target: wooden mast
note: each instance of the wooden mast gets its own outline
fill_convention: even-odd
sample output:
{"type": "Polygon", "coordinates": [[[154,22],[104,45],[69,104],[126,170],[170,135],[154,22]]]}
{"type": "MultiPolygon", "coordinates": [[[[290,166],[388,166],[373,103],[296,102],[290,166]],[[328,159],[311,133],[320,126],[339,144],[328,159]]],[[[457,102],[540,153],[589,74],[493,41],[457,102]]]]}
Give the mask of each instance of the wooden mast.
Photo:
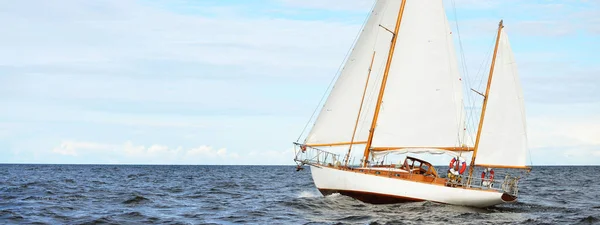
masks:
{"type": "Polygon", "coordinates": [[[399,29],[401,22],[406,2],[406,0],[402,0],[397,19],[392,38],[387,60],[381,85],[373,118],[369,132],[369,135],[364,152],[363,159],[363,166],[366,166],[369,158],[370,149],[372,142],[375,128],[379,113],[385,88],[395,48],[399,29]]]}
{"type": "Polygon", "coordinates": [[[348,151],[346,156],[345,163],[344,165],[347,166],[349,159],[356,132],[360,118],[365,97],[370,77],[374,60],[376,52],[374,51],[372,55],[372,59],[369,67],[365,85],[358,113],[351,140],[348,151]]]}
{"type": "Polygon", "coordinates": [[[474,148],[473,153],[470,164],[468,179],[471,180],[472,174],[474,169],[476,156],[478,150],[482,128],[486,111],[487,103],[488,98],[494,70],[498,48],[502,29],[503,29],[503,20],[501,20],[498,26],[497,37],[493,54],[490,71],[489,73],[487,85],[484,97],[483,105],[477,132],[475,145],[474,148]]]}

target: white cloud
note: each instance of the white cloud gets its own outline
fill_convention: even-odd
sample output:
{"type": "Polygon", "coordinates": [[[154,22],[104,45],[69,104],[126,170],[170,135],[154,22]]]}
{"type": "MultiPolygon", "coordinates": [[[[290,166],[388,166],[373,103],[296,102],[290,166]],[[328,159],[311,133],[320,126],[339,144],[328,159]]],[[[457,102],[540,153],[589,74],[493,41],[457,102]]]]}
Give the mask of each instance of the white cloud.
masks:
{"type": "Polygon", "coordinates": [[[214,149],[210,146],[204,145],[186,151],[185,156],[188,157],[206,157],[215,158],[232,159],[236,159],[240,156],[236,153],[227,153],[227,149],[226,148],[214,149]]]}
{"type": "MultiPolygon", "coordinates": [[[[595,115],[574,117],[567,115],[558,116],[552,115],[542,115],[528,118],[529,140],[533,163],[539,165],[551,164],[549,165],[579,165],[583,164],[594,165],[600,164],[600,132],[600,118],[595,115]]],[[[576,110],[573,106],[571,109],[576,110]]]]}
{"type": "Polygon", "coordinates": [[[564,116],[538,116],[530,118],[528,120],[530,147],[534,148],[557,147],[580,146],[600,146],[600,118],[592,116],[575,118],[563,115],[564,116]]]}
{"type": "Polygon", "coordinates": [[[225,148],[220,148],[216,149],[211,146],[205,145],[192,148],[184,148],[180,146],[174,148],[164,145],[155,144],[148,147],[141,145],[136,145],[129,141],[122,144],[109,144],[89,142],[73,141],[64,141],[59,145],[50,151],[55,154],[86,158],[93,158],[94,156],[111,155],[115,157],[106,162],[99,159],[88,163],[109,163],[112,161],[129,164],[216,164],[223,165],[256,164],[270,164],[274,165],[291,164],[294,152],[290,149],[283,151],[252,151],[240,154],[234,152],[230,152],[225,148]]]}
{"type": "Polygon", "coordinates": [[[243,157],[245,161],[241,162],[242,164],[257,165],[288,165],[293,163],[294,153],[293,148],[290,148],[282,150],[271,150],[258,148],[249,149],[249,150],[243,157]]]}
{"type": "Polygon", "coordinates": [[[61,144],[53,149],[52,152],[63,155],[75,156],[79,155],[81,150],[104,150],[112,148],[114,146],[97,143],[89,142],[67,141],[63,141],[61,144]]]}
{"type": "Polygon", "coordinates": [[[143,146],[135,146],[131,141],[127,141],[124,145],[123,147],[123,151],[129,156],[140,156],[144,154],[146,150],[147,149],[143,146]]]}

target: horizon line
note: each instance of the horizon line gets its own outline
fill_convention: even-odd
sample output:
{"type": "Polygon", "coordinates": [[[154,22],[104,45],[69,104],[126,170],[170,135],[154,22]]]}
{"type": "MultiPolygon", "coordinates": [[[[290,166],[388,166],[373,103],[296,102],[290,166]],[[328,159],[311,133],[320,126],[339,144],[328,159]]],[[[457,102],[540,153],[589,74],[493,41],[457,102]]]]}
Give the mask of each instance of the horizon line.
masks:
{"type": "MultiPolygon", "coordinates": [[[[291,164],[268,165],[254,164],[136,164],[120,163],[116,164],[98,163],[80,163],[82,164],[74,163],[6,163],[2,162],[0,165],[75,165],[82,166],[86,165],[93,166],[113,166],[117,165],[122,166],[298,166],[291,164]]],[[[531,167],[557,167],[574,166],[572,167],[581,166],[600,166],[600,164],[586,164],[576,165],[570,164],[572,165],[528,165],[531,167]]],[[[435,166],[443,167],[447,165],[433,165],[435,166]]]]}

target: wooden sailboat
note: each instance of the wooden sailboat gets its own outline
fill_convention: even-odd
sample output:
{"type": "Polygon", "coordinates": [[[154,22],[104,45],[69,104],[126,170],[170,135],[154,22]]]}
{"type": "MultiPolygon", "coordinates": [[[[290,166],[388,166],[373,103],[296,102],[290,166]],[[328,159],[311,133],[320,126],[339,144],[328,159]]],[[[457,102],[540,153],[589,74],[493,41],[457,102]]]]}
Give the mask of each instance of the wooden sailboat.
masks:
{"type": "Polygon", "coordinates": [[[527,144],[523,98],[513,54],[501,20],[499,26],[486,91],[481,94],[484,100],[474,146],[465,145],[465,113],[461,80],[456,59],[452,35],[441,0],[379,0],[375,5],[322,109],[303,143],[295,142],[296,150],[295,160],[299,166],[309,165],[315,185],[323,195],[338,193],[371,203],[393,203],[409,201],[428,201],[467,206],[486,207],[517,200],[519,177],[508,175],[494,177],[494,168],[515,169],[530,169],[526,165],[527,144]],[[416,157],[406,157],[403,162],[383,164],[373,159],[392,154],[405,154],[447,154],[453,157],[451,168],[440,172],[429,163],[416,157]],[[351,149],[364,149],[360,165],[350,166],[351,149]],[[331,152],[327,148],[348,148],[345,156],[331,152]],[[468,171],[463,154],[472,154],[468,171]],[[476,170],[484,170],[481,178],[475,174],[476,170]]]}

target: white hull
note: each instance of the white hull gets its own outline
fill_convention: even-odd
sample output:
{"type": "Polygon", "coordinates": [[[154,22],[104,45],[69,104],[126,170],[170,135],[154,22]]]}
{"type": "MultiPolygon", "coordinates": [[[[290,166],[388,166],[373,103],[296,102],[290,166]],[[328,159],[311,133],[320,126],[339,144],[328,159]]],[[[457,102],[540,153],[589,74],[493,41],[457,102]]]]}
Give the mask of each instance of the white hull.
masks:
{"type": "Polygon", "coordinates": [[[460,205],[478,207],[487,207],[507,202],[502,199],[503,193],[492,191],[476,190],[472,189],[456,188],[439,185],[385,177],[366,174],[349,171],[345,171],[332,168],[311,166],[311,171],[314,182],[316,186],[323,194],[338,193],[359,199],[359,200],[372,203],[389,203],[407,201],[429,201],[456,205],[460,205]]]}

